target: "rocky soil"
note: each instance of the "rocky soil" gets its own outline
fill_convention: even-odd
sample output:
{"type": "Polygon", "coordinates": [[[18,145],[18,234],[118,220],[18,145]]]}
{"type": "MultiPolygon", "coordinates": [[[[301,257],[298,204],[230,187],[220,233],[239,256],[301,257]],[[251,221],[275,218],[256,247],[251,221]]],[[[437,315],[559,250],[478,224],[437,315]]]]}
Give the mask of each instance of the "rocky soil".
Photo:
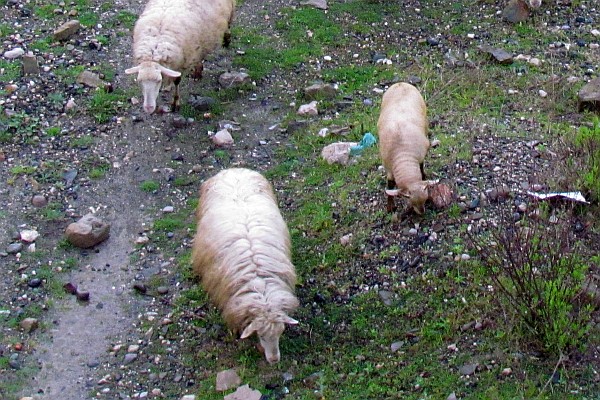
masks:
{"type": "MultiPolygon", "coordinates": [[[[222,119],[207,115],[192,120],[170,113],[146,115],[131,97],[140,97],[136,85],[123,71],[130,66],[131,28],[119,17],[124,11],[137,16],[143,5],[133,1],[116,1],[109,7],[95,0],[88,5],[99,20],[80,29],[59,46],[51,40],[48,48],[33,45],[82,12],[71,2],[56,4],[49,20],[36,15],[37,2],[10,0],[1,2],[4,21],[0,53],[4,54],[3,75],[12,71],[9,62],[20,66],[18,76],[2,81],[0,104],[5,117],[0,124],[10,137],[0,142],[0,354],[10,359],[8,365],[0,365],[0,399],[31,398],[73,400],[93,398],[111,399],[178,398],[197,392],[197,380],[212,371],[189,368],[181,361],[206,334],[216,346],[211,353],[197,355],[217,358],[228,353],[234,340],[218,325],[209,333],[188,323],[202,313],[214,312],[207,306],[179,316],[172,313],[180,293],[192,284],[180,271],[181,255],[187,253],[193,233],[186,225],[164,230],[155,229],[154,221],[189,209],[202,180],[224,167],[241,165],[265,171],[277,163],[276,151],[290,145],[291,129],[280,129],[298,93],[321,76],[319,59],[300,64],[295,74],[274,73],[243,89],[224,108],[222,119]],[[87,250],[67,245],[63,236],[66,226],[90,212],[110,224],[110,239],[87,250]],[[235,143],[224,160],[208,135],[233,121],[235,143]],[[16,48],[33,51],[40,69],[22,77],[19,57],[11,61],[5,53],[16,48]],[[116,97],[110,100],[110,113],[90,102],[98,86],[108,85],[116,97]],[[98,74],[102,82],[74,82],[64,72],[71,65],[98,74]],[[64,292],[62,283],[71,283],[91,297],[81,300],[64,292]],[[25,327],[12,323],[29,315],[34,304],[38,326],[25,327]],[[16,392],[5,388],[17,377],[28,382],[16,392]],[[21,239],[24,230],[34,230],[41,235],[31,243],[21,239]],[[179,324],[180,338],[165,334],[171,324],[179,324]],[[159,184],[154,190],[142,191],[139,186],[151,180],[159,184]],[[47,283],[58,277],[59,283],[50,288],[47,283]]],[[[438,173],[463,193],[459,201],[467,221],[476,225],[484,216],[480,203],[513,191],[516,218],[528,211],[527,189],[543,190],[556,159],[537,141],[521,136],[510,139],[495,136],[491,129],[466,118],[453,134],[477,131],[472,160],[449,164],[438,173]]],[[[444,258],[442,243],[452,242],[455,233],[439,220],[425,231],[411,225],[392,232],[383,224],[370,227],[369,239],[362,250],[365,259],[343,272],[346,286],[331,298],[344,303],[354,294],[395,284],[378,272],[378,263],[369,263],[369,254],[380,253],[394,243],[404,243],[404,257],[390,257],[387,264],[401,270],[444,258]],[[429,241],[432,250],[421,251],[422,244],[429,241]]],[[[585,80],[599,73],[598,37],[588,33],[600,22],[600,8],[588,7],[544,8],[553,26],[564,31],[565,43],[541,44],[540,52],[564,61],[560,85],[567,85],[567,76],[585,80]],[[589,48],[590,56],[582,62],[569,62],[564,44],[589,48]]],[[[470,70],[469,62],[451,55],[464,50],[470,37],[423,29],[419,32],[394,31],[385,36],[355,35],[356,42],[343,53],[329,56],[336,66],[374,62],[389,42],[409,49],[412,42],[421,43],[413,56],[427,58],[430,52],[449,54],[447,67],[470,70]]],[[[221,49],[206,62],[203,80],[183,83],[183,99],[219,88],[218,77],[225,71],[239,72],[232,66],[234,58],[244,56],[244,37],[236,37],[230,49],[221,49]]],[[[271,32],[284,3],[247,0],[240,4],[235,23],[245,27],[263,26],[264,32],[271,32]]],[[[500,18],[501,3],[477,2],[470,18],[486,26],[476,33],[478,39],[487,37],[486,29],[501,29],[503,21],[486,25],[490,18],[500,18]]],[[[379,193],[361,192],[354,211],[369,215],[382,207],[379,193]]],[[[360,93],[346,100],[372,104],[376,93],[360,93]]],[[[297,193],[281,191],[280,200],[292,210],[297,193]]],[[[522,132],[535,133],[538,123],[524,120],[517,126],[522,132]]],[[[420,2],[410,2],[407,18],[416,17],[420,2]]],[[[327,119],[344,109],[340,107],[326,110],[318,118],[327,119]]],[[[418,68],[402,59],[392,61],[418,74],[418,68]]],[[[319,313],[318,301],[302,298],[302,303],[319,313]]],[[[593,223],[585,216],[576,222],[580,231],[593,223]]],[[[580,117],[573,111],[564,114],[564,120],[576,123],[580,117]]],[[[446,116],[435,116],[433,125],[444,126],[446,116]]],[[[439,100],[443,87],[430,98],[439,100]]],[[[379,171],[368,171],[368,177],[381,175],[379,171]]],[[[299,328],[290,335],[308,334],[299,328]]],[[[272,380],[282,380],[277,371],[272,380]]],[[[515,127],[505,121],[506,130],[515,127]]],[[[300,288],[300,297],[309,290],[300,288]]],[[[280,190],[286,184],[275,182],[280,190]]]]}

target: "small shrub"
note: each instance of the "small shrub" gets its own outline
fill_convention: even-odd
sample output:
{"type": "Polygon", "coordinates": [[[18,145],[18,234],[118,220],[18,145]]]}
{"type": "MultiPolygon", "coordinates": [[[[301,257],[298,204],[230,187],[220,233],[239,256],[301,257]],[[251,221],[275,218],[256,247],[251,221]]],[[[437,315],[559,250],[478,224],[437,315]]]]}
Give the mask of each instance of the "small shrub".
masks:
{"type": "Polygon", "coordinates": [[[600,200],[600,118],[595,117],[591,127],[581,126],[574,139],[575,149],[580,153],[576,156],[580,158],[577,163],[579,166],[579,181],[577,187],[581,187],[594,200],[600,200]]]}
{"type": "Polygon", "coordinates": [[[562,356],[582,345],[582,340],[589,330],[592,307],[579,303],[588,267],[580,247],[569,230],[569,224],[546,224],[540,221],[522,221],[519,226],[510,221],[508,212],[493,231],[487,240],[470,236],[482,262],[485,273],[489,278],[494,289],[498,291],[500,302],[513,311],[517,319],[523,323],[540,349],[548,353],[562,356]]]}

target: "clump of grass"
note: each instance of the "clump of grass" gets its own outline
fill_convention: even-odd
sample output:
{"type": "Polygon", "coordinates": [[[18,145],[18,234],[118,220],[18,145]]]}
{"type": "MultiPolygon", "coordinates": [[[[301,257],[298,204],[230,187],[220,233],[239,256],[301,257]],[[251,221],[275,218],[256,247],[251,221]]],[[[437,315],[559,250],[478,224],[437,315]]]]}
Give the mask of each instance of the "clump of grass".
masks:
{"type": "Polygon", "coordinates": [[[574,239],[568,224],[552,224],[543,222],[542,218],[535,220],[522,220],[518,226],[510,219],[510,213],[505,210],[498,225],[487,239],[470,237],[478,253],[486,275],[494,289],[498,291],[500,301],[524,326],[526,336],[531,337],[536,347],[549,354],[561,357],[583,345],[583,340],[589,330],[592,307],[583,303],[582,292],[588,268],[588,262],[583,255],[582,248],[574,239]]]}
{"type": "Polygon", "coordinates": [[[581,126],[574,139],[575,150],[578,151],[579,179],[577,187],[581,188],[589,194],[590,198],[594,200],[600,200],[600,118],[595,117],[592,122],[592,126],[581,126]]]}
{"type": "Polygon", "coordinates": [[[145,192],[149,192],[150,193],[158,191],[160,187],[159,183],[153,180],[145,180],[147,181],[143,181],[140,185],[140,189],[145,192]]]}
{"type": "Polygon", "coordinates": [[[89,105],[90,112],[98,123],[106,123],[114,116],[118,114],[119,110],[125,105],[127,98],[124,92],[119,90],[110,93],[103,90],[97,90],[91,99],[89,105]]]}

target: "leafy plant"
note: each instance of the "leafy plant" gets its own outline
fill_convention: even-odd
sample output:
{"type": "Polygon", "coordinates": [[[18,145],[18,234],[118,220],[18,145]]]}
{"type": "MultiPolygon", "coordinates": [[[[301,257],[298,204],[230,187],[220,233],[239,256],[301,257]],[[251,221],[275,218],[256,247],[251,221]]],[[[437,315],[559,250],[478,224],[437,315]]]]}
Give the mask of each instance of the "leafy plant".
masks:
{"type": "Polygon", "coordinates": [[[157,182],[153,180],[145,180],[147,181],[143,181],[140,185],[140,189],[145,192],[154,192],[160,189],[160,184],[157,182]]]}
{"type": "Polygon", "coordinates": [[[579,152],[579,179],[578,186],[583,188],[594,200],[600,200],[600,118],[594,117],[591,127],[585,126],[580,127],[575,137],[574,142],[576,148],[579,152]]]}
{"type": "Polygon", "coordinates": [[[566,226],[562,224],[544,224],[541,220],[521,221],[521,225],[516,225],[510,220],[508,215],[503,215],[501,222],[486,240],[469,236],[477,251],[493,287],[499,294],[501,303],[506,304],[525,325],[527,331],[542,350],[555,355],[562,356],[583,345],[582,340],[590,328],[589,324],[592,310],[590,306],[583,304],[581,295],[588,267],[581,250],[566,226]]]}

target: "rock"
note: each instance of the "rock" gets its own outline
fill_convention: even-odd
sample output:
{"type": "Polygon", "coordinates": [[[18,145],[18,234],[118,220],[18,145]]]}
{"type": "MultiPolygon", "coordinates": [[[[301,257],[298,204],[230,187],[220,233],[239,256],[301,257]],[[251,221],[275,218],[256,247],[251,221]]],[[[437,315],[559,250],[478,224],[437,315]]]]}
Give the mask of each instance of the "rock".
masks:
{"type": "Polygon", "coordinates": [[[251,389],[247,384],[237,388],[235,392],[228,395],[224,397],[224,400],[260,400],[262,396],[261,391],[251,389]]]}
{"type": "Polygon", "coordinates": [[[73,183],[78,174],[78,170],[76,169],[70,169],[72,170],[65,171],[62,176],[67,186],[71,186],[73,183]]]}
{"type": "Polygon", "coordinates": [[[410,75],[407,79],[407,82],[413,85],[416,85],[422,82],[422,79],[419,77],[414,75],[410,75]]]}
{"type": "Polygon", "coordinates": [[[488,198],[492,201],[502,201],[507,199],[510,195],[510,189],[506,186],[499,186],[490,190],[488,194],[488,198]]]}
{"type": "Polygon", "coordinates": [[[394,295],[394,293],[386,290],[380,290],[378,293],[380,298],[385,305],[387,306],[391,306],[394,295]]]}
{"type": "Polygon", "coordinates": [[[471,375],[476,372],[476,370],[479,364],[477,363],[473,363],[471,364],[466,364],[460,367],[458,372],[459,372],[460,375],[471,375]]]}
{"type": "Polygon", "coordinates": [[[68,112],[75,109],[76,105],[76,104],[73,98],[70,98],[65,105],[64,109],[66,113],[67,112],[68,112]]]}
{"type": "Polygon", "coordinates": [[[12,243],[6,248],[6,252],[9,254],[16,254],[20,252],[22,250],[23,246],[21,243],[12,243]]]}
{"type": "Polygon", "coordinates": [[[213,106],[216,102],[213,98],[209,97],[197,96],[190,96],[190,98],[187,102],[199,111],[209,111],[213,106]]]}
{"type": "Polygon", "coordinates": [[[297,112],[298,115],[309,115],[314,116],[318,115],[318,111],[317,106],[318,102],[316,100],[309,103],[310,104],[305,104],[300,106],[297,112]]]}
{"type": "Polygon", "coordinates": [[[38,278],[33,278],[28,281],[28,286],[32,288],[36,288],[41,286],[43,282],[42,279],[38,278]]]}
{"type": "Polygon", "coordinates": [[[25,52],[22,48],[20,48],[18,47],[11,50],[4,52],[3,56],[8,59],[14,59],[19,57],[26,53],[25,52]]]}
{"type": "Polygon", "coordinates": [[[457,398],[455,392],[452,392],[447,398],[446,400],[457,400],[457,398]]]}
{"type": "Polygon", "coordinates": [[[196,396],[194,395],[185,395],[179,400],[196,400],[196,396]]]}
{"type": "Polygon", "coordinates": [[[586,109],[600,111],[600,77],[598,77],[593,79],[581,88],[578,95],[578,107],[580,113],[586,109]]]}
{"type": "Polygon", "coordinates": [[[352,234],[348,234],[343,236],[340,238],[340,244],[345,247],[346,246],[347,246],[350,244],[352,236],[352,234]]]}
{"type": "Polygon", "coordinates": [[[342,165],[347,165],[350,155],[350,148],[358,143],[352,142],[337,142],[328,145],[323,148],[321,154],[322,158],[329,164],[338,163],[342,165]]]}
{"type": "Polygon", "coordinates": [[[77,290],[76,295],[77,300],[84,302],[85,302],[89,301],[90,297],[90,293],[86,291],[78,291],[77,290]]]}
{"type": "Polygon", "coordinates": [[[541,60],[535,57],[533,57],[528,60],[528,63],[536,67],[541,65],[541,60]]]}
{"type": "Polygon", "coordinates": [[[312,6],[318,9],[326,10],[328,9],[328,5],[326,0],[307,0],[300,3],[301,5],[305,5],[312,6]]]}
{"type": "Polygon", "coordinates": [[[157,287],[157,293],[163,295],[167,294],[169,291],[168,287],[164,286],[161,286],[157,287]]]}
{"type": "Polygon", "coordinates": [[[44,207],[48,204],[48,201],[45,196],[41,195],[34,195],[32,198],[32,205],[39,208],[44,207]]]}
{"type": "Polygon", "coordinates": [[[138,282],[134,284],[133,287],[136,291],[142,294],[144,294],[147,292],[147,288],[145,284],[138,282]]]}
{"type": "Polygon", "coordinates": [[[172,206],[165,206],[162,211],[164,213],[173,213],[174,211],[174,207],[172,206]]]}
{"type": "Polygon", "coordinates": [[[24,230],[20,232],[20,239],[25,242],[27,243],[31,243],[35,241],[40,235],[36,230],[24,230]]]}
{"type": "Polygon", "coordinates": [[[225,391],[238,386],[241,384],[241,379],[238,375],[236,371],[232,369],[228,369],[217,373],[216,382],[216,391],[225,391]]]}
{"type": "Polygon", "coordinates": [[[509,53],[503,49],[495,48],[491,46],[487,45],[482,45],[478,47],[482,51],[491,54],[494,58],[497,61],[501,64],[511,64],[513,61],[513,56],[509,53]]]}
{"type": "Polygon", "coordinates": [[[36,56],[30,52],[22,57],[22,71],[23,75],[35,75],[39,74],[40,70],[37,60],[36,56]]]}
{"type": "Polygon", "coordinates": [[[107,84],[100,78],[98,74],[86,70],[82,72],[76,79],[77,82],[85,85],[90,87],[99,88],[104,88],[107,84]]]}
{"type": "Polygon", "coordinates": [[[53,32],[53,36],[54,40],[59,41],[65,41],[70,39],[79,29],[81,25],[78,20],[72,20],[65,23],[59,27],[53,32]]]}
{"type": "Polygon", "coordinates": [[[38,320],[34,318],[25,318],[19,324],[22,330],[27,333],[31,332],[38,328],[39,324],[38,320]]]}
{"type": "Polygon", "coordinates": [[[504,9],[502,15],[505,20],[511,23],[519,23],[525,21],[529,16],[529,7],[524,0],[510,0],[506,7],[504,9]]]}
{"type": "Polygon", "coordinates": [[[322,98],[329,98],[327,99],[333,98],[337,95],[337,91],[335,87],[329,84],[318,83],[310,86],[304,89],[304,94],[306,99],[312,100],[322,98]]]}
{"type": "Polygon", "coordinates": [[[77,286],[70,282],[63,285],[64,290],[68,293],[74,295],[77,293],[77,286]]]}
{"type": "Polygon", "coordinates": [[[212,139],[213,143],[219,147],[231,145],[235,142],[233,138],[227,129],[223,129],[219,131],[212,137],[212,139]]]}
{"type": "Polygon", "coordinates": [[[134,353],[128,353],[124,355],[123,364],[126,365],[127,365],[133,362],[137,359],[138,355],[134,353]]]}
{"type": "Polygon", "coordinates": [[[65,232],[66,237],[69,242],[75,246],[81,248],[90,248],[104,241],[109,237],[110,231],[110,225],[104,222],[92,214],[87,214],[78,221],[69,225],[65,232]]]}
{"type": "Polygon", "coordinates": [[[250,82],[250,76],[246,73],[242,72],[238,72],[232,73],[228,72],[223,74],[219,78],[219,84],[223,87],[227,88],[232,87],[237,87],[250,82]]]}
{"type": "Polygon", "coordinates": [[[448,207],[454,200],[454,195],[452,191],[448,185],[442,183],[438,183],[433,185],[429,187],[429,196],[433,203],[436,208],[441,209],[448,207]]]}
{"type": "Polygon", "coordinates": [[[508,376],[512,374],[512,369],[510,367],[506,367],[508,368],[504,368],[501,372],[501,375],[504,376],[508,376]]]}
{"type": "Polygon", "coordinates": [[[406,342],[402,341],[400,341],[392,343],[390,347],[392,352],[394,353],[398,351],[404,344],[406,342]]]}

